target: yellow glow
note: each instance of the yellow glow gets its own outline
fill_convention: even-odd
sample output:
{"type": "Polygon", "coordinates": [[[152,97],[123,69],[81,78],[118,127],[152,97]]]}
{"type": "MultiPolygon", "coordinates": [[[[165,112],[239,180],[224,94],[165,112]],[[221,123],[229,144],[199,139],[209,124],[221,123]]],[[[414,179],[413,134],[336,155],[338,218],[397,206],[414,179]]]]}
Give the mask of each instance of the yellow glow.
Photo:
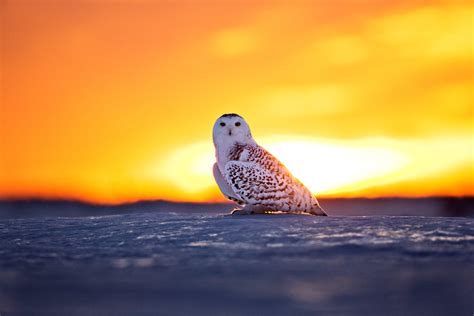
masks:
{"type": "Polygon", "coordinates": [[[407,163],[408,159],[405,155],[390,148],[382,147],[377,147],[373,144],[352,144],[348,142],[330,142],[322,140],[315,140],[306,139],[293,141],[289,140],[270,142],[267,149],[276,156],[292,171],[293,175],[302,181],[311,191],[326,194],[334,193],[344,187],[357,187],[358,182],[380,179],[402,169],[407,163]]]}
{"type": "MultiPolygon", "coordinates": [[[[469,139],[434,139],[430,141],[418,141],[402,142],[389,139],[373,138],[350,141],[319,139],[297,136],[263,137],[260,143],[286,165],[293,175],[302,181],[312,192],[322,196],[334,195],[339,196],[399,182],[413,179],[428,178],[434,174],[447,172],[459,165],[472,163],[471,148],[464,146],[469,139]],[[461,155],[451,155],[453,151],[461,155]]],[[[210,190],[217,191],[217,187],[212,176],[212,165],[215,160],[213,146],[208,142],[204,142],[185,146],[174,152],[161,164],[162,168],[161,173],[189,197],[197,198],[210,190]]],[[[386,191],[385,195],[396,195],[402,191],[386,191]]]]}
{"type": "Polygon", "coordinates": [[[215,160],[214,155],[214,150],[212,144],[208,143],[199,143],[183,147],[173,152],[160,166],[158,173],[162,175],[171,183],[188,195],[192,195],[199,194],[213,185],[214,181],[212,177],[212,167],[215,160]]]}

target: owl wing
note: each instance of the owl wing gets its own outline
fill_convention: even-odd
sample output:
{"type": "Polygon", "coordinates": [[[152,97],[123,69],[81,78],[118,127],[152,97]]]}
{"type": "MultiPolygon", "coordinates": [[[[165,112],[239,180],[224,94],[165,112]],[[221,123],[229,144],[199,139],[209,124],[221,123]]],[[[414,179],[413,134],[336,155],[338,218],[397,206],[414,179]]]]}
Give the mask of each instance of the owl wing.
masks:
{"type": "Polygon", "coordinates": [[[269,209],[267,210],[279,210],[284,211],[289,210],[289,205],[291,197],[293,193],[287,178],[282,174],[272,172],[261,165],[254,162],[242,161],[230,161],[225,165],[224,177],[234,192],[247,204],[260,205],[269,209]]]}
{"type": "Polygon", "coordinates": [[[240,204],[244,204],[244,203],[240,197],[236,195],[232,188],[229,185],[222,175],[218,167],[218,166],[216,162],[213,167],[213,173],[215,180],[219,187],[221,191],[227,198],[240,204]]]}

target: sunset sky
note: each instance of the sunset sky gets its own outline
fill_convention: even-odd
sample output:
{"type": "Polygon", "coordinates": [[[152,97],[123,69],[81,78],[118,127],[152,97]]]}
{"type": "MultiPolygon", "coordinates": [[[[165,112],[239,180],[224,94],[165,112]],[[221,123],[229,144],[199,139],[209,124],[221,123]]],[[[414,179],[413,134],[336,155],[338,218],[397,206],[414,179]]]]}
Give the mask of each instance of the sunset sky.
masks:
{"type": "Polygon", "coordinates": [[[166,199],[182,201],[223,201],[212,176],[214,154],[211,135],[213,122],[223,113],[236,112],[246,118],[257,141],[281,159],[313,192],[322,197],[451,196],[474,195],[473,36],[473,6],[470,1],[356,1],[198,1],[34,1],[0,1],[1,62],[0,72],[0,197],[28,197],[71,198],[104,203],[114,203],[144,199],[166,199]]]}

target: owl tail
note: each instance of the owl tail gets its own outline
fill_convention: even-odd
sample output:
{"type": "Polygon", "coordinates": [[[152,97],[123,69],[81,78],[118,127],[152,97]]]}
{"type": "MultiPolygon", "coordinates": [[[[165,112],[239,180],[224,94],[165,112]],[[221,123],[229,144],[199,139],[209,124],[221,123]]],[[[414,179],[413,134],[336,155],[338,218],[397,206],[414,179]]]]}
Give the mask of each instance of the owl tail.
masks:
{"type": "Polygon", "coordinates": [[[315,203],[314,203],[312,208],[309,212],[310,214],[318,216],[328,216],[328,215],[322,207],[320,206],[318,201],[314,197],[315,203]]]}

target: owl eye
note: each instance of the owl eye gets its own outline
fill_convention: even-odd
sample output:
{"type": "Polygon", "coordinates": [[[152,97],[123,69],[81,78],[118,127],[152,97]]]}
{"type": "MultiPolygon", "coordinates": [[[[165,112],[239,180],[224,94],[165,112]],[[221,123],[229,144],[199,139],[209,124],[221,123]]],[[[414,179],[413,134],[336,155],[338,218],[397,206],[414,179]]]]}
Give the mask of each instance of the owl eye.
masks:
{"type": "Polygon", "coordinates": [[[221,121],[220,126],[222,126],[222,127],[226,125],[223,121],[222,123],[221,121]]]}
{"type": "Polygon", "coordinates": [[[236,127],[237,125],[237,127],[241,125],[241,123],[240,122],[236,122],[235,125],[236,127]]]}

